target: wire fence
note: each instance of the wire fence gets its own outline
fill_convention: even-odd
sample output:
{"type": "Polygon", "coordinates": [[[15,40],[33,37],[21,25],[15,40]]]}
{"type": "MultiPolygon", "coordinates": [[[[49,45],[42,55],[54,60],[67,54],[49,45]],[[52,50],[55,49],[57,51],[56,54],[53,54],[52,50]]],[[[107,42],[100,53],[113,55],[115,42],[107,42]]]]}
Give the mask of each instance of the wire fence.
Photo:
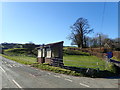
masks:
{"type": "MultiPolygon", "coordinates": [[[[84,61],[83,63],[83,61],[79,61],[79,62],[80,63],[76,64],[69,62],[73,60],[67,60],[65,61],[69,61],[64,63],[66,65],[79,67],[86,68],[93,68],[98,70],[99,69],[105,69],[106,67],[106,62],[102,64],[98,62],[88,62],[84,61]]],[[[76,62],[78,61],[73,61],[76,62]]]]}

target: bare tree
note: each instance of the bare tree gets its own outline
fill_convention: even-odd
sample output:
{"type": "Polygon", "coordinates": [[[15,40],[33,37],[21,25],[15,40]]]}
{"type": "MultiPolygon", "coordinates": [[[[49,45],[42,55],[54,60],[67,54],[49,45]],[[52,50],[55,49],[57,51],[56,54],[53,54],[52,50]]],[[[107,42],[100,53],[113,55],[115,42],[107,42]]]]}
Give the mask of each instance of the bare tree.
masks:
{"type": "Polygon", "coordinates": [[[98,47],[99,45],[98,38],[94,37],[93,37],[90,42],[91,42],[91,47],[98,47]]]}
{"type": "Polygon", "coordinates": [[[77,46],[82,48],[85,47],[86,42],[85,38],[86,40],[86,35],[93,31],[93,29],[90,29],[90,27],[88,23],[88,20],[84,18],[78,18],[76,22],[71,26],[72,32],[71,30],[71,35],[69,37],[70,40],[72,40],[72,44],[77,45],[77,46]]]}

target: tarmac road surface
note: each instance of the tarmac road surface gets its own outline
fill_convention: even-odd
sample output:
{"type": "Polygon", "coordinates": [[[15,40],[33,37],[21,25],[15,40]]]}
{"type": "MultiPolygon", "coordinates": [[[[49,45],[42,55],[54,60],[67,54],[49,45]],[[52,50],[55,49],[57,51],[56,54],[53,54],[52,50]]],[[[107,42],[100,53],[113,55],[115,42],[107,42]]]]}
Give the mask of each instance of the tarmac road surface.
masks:
{"type": "Polygon", "coordinates": [[[1,73],[0,75],[2,78],[2,88],[118,88],[118,86],[120,82],[118,82],[118,79],[112,79],[96,78],[79,77],[76,77],[67,75],[59,74],[51,72],[38,69],[25,65],[17,63],[17,62],[10,60],[0,56],[0,63],[3,63],[1,64],[0,65],[0,71],[2,71],[2,75],[1,73]]]}

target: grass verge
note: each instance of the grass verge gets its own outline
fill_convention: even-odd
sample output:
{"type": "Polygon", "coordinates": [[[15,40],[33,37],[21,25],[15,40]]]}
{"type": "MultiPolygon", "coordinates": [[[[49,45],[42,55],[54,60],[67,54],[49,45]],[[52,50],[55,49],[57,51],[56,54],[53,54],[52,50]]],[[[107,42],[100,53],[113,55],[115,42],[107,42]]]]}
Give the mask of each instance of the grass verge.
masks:
{"type": "Polygon", "coordinates": [[[31,65],[29,64],[37,63],[36,60],[37,62],[36,58],[32,57],[24,56],[9,56],[1,54],[1,56],[2,56],[11,60],[18,62],[22,64],[31,65]]]}
{"type": "Polygon", "coordinates": [[[56,73],[64,74],[68,75],[79,76],[83,76],[83,74],[79,73],[78,73],[74,71],[69,70],[58,67],[48,66],[50,65],[44,64],[34,64],[31,66],[39,68],[43,70],[52,71],[56,73]]]}

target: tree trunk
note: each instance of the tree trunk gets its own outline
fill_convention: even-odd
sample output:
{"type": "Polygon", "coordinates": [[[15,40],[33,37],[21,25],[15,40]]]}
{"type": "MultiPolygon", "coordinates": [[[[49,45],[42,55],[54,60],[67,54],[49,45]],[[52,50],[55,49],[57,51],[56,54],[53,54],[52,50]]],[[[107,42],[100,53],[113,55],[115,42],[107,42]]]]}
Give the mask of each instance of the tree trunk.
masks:
{"type": "Polygon", "coordinates": [[[83,42],[83,35],[81,38],[81,48],[83,48],[84,47],[83,42]]]}
{"type": "Polygon", "coordinates": [[[78,48],[79,47],[82,45],[78,44],[78,48]]]}

